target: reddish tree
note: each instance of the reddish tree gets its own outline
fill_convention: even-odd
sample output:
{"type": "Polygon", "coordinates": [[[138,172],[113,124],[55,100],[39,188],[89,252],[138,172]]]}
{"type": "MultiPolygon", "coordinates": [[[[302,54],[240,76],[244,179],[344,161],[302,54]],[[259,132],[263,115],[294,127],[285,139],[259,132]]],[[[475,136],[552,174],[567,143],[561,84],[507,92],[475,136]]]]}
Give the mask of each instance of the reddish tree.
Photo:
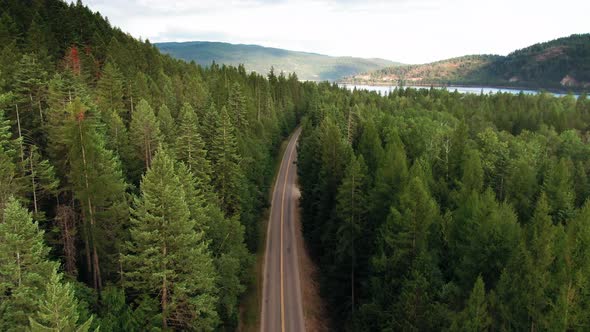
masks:
{"type": "Polygon", "coordinates": [[[76,76],[80,75],[81,71],[81,66],[78,48],[76,46],[72,46],[68,51],[66,54],[64,61],[65,68],[72,71],[76,76]]]}

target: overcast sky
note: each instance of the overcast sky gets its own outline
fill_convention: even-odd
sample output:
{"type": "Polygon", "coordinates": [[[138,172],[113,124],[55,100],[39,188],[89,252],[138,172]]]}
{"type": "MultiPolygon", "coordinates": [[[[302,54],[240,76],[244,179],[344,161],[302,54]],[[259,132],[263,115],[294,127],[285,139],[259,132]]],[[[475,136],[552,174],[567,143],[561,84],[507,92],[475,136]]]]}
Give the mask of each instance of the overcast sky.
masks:
{"type": "Polygon", "coordinates": [[[84,0],[86,5],[108,17],[111,23],[136,37],[148,38],[151,42],[200,40],[252,44],[333,55],[346,55],[364,57],[377,57],[407,63],[423,63],[461,55],[486,53],[501,54],[536,43],[572,34],[590,32],[590,0],[563,0],[559,1],[537,0],[449,0],[443,1],[423,0],[180,0],[84,0]]]}

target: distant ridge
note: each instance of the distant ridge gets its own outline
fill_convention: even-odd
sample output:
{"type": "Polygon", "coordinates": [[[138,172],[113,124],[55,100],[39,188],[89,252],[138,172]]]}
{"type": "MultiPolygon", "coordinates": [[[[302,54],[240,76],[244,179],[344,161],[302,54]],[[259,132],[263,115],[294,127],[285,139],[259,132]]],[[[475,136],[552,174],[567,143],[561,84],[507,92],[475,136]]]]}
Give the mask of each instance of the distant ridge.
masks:
{"type": "Polygon", "coordinates": [[[234,44],[219,42],[197,41],[189,42],[168,42],[155,44],[162,52],[187,61],[194,61],[204,66],[208,66],[214,61],[220,64],[236,65],[243,64],[247,70],[266,74],[272,66],[278,72],[295,72],[301,80],[324,81],[322,80],[334,81],[343,77],[392,66],[400,65],[400,63],[382,59],[373,58],[369,59],[353,57],[337,57],[307,52],[294,51],[248,44],[234,44]]]}
{"type": "Polygon", "coordinates": [[[445,85],[449,84],[465,85],[505,86],[556,89],[573,89],[582,90],[590,88],[590,34],[576,34],[571,36],[533,45],[513,52],[506,56],[492,55],[471,55],[439,61],[427,64],[394,66],[349,76],[339,81],[344,83],[365,84],[396,85],[400,83],[411,85],[445,85]]]}

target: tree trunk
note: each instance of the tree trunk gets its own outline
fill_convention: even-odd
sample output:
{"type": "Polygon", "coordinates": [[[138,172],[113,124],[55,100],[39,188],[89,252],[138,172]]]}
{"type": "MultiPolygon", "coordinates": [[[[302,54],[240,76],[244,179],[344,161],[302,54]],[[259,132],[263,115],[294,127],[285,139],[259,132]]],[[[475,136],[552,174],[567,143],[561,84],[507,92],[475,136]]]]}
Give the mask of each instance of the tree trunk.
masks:
{"type": "Polygon", "coordinates": [[[94,286],[96,290],[100,292],[102,287],[102,283],[100,273],[99,261],[96,246],[96,240],[94,236],[94,229],[95,225],[94,212],[90,195],[89,181],[88,176],[88,172],[85,148],[83,141],[83,135],[81,127],[81,121],[82,120],[78,119],[78,123],[81,149],[84,169],[85,187],[88,192],[87,197],[87,205],[90,221],[90,239],[92,243],[92,253],[93,257],[92,262],[92,266],[94,286]]]}
{"type": "MultiPolygon", "coordinates": [[[[64,205],[60,205],[58,204],[56,216],[56,220],[61,231],[61,239],[64,251],[65,271],[71,276],[77,276],[76,265],[76,252],[74,235],[75,231],[75,212],[71,207],[64,205]]],[[[90,264],[89,256],[87,256],[88,264],[90,264]]]]}
{"type": "Polygon", "coordinates": [[[22,134],[20,121],[20,117],[19,113],[18,104],[15,104],[17,120],[18,135],[19,135],[21,156],[21,162],[24,163],[24,151],[22,134]]]}
{"type": "MultiPolygon", "coordinates": [[[[164,275],[162,285],[162,299],[161,303],[162,313],[162,321],[163,329],[167,331],[167,314],[166,309],[167,311],[168,295],[167,282],[166,273],[164,273],[164,275]]],[[[167,252],[167,248],[165,244],[164,243],[163,252],[163,256],[165,260],[167,252]]],[[[164,263],[164,270],[166,269],[166,265],[164,263]]]]}
{"type": "Polygon", "coordinates": [[[30,149],[30,157],[29,155],[30,161],[30,170],[32,185],[32,193],[33,195],[34,211],[36,215],[38,212],[38,207],[37,200],[36,191],[35,174],[33,164],[33,151],[34,150],[30,149]]]}
{"type": "Polygon", "coordinates": [[[41,123],[42,126],[44,122],[42,111],[41,102],[39,99],[38,104],[39,112],[41,123]]]}

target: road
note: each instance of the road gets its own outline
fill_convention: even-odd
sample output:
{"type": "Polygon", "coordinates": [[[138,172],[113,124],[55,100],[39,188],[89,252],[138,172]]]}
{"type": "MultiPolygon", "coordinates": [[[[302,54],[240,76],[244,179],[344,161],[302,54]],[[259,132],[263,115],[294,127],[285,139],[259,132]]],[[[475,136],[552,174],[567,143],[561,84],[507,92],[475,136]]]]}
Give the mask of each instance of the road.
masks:
{"type": "Polygon", "coordinates": [[[299,128],[294,132],[289,141],[281,162],[279,173],[276,179],[272,199],[270,217],[268,224],[265,254],[262,309],[260,326],[262,332],[279,332],[305,331],[305,324],[303,311],[296,237],[303,235],[295,233],[297,229],[294,222],[299,196],[299,192],[296,185],[297,175],[297,168],[295,162],[297,158],[297,152],[296,148],[301,129],[299,128]]]}

